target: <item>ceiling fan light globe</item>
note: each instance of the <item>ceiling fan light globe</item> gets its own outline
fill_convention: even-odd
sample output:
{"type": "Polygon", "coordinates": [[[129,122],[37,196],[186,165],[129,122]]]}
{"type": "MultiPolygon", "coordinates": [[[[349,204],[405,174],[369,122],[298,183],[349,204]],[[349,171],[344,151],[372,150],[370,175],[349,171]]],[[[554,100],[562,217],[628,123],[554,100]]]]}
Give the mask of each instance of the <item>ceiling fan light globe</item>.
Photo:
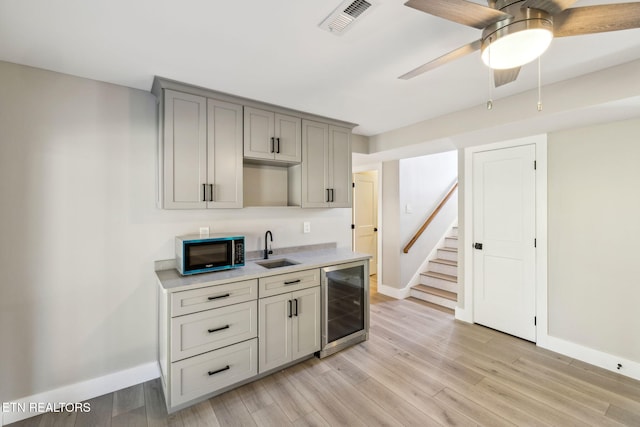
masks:
{"type": "Polygon", "coordinates": [[[543,28],[534,28],[511,33],[498,38],[492,42],[486,43],[482,51],[482,59],[485,64],[491,68],[496,69],[509,69],[518,67],[526,64],[536,59],[546,51],[550,44],[553,38],[553,34],[550,30],[543,28]]]}

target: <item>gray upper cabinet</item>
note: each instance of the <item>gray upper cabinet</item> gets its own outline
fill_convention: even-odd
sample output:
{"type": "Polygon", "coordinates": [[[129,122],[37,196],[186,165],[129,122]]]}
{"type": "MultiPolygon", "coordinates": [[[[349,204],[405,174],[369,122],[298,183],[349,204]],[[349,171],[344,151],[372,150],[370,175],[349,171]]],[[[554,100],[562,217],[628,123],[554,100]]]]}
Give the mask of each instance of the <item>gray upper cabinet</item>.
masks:
{"type": "Polygon", "coordinates": [[[352,192],[351,185],[351,162],[350,129],[308,120],[302,120],[302,141],[303,151],[302,174],[302,208],[337,207],[351,207],[352,192]]]}
{"type": "Polygon", "coordinates": [[[244,107],[244,158],[248,159],[292,163],[301,163],[301,118],[250,107],[244,107]]]}
{"type": "Polygon", "coordinates": [[[162,207],[166,209],[237,208],[241,208],[243,204],[242,195],[243,164],[242,155],[242,106],[236,104],[166,89],[163,94],[163,107],[161,122],[161,167],[163,171],[161,188],[162,194],[162,207]]]}

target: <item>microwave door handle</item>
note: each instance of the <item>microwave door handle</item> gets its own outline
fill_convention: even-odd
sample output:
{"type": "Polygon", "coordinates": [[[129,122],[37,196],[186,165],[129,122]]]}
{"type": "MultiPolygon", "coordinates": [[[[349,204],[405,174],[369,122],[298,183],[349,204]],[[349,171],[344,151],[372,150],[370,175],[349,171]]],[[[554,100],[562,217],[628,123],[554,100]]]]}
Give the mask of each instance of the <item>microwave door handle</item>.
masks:
{"type": "Polygon", "coordinates": [[[235,264],[236,259],[235,252],[235,241],[233,240],[231,240],[231,261],[230,263],[233,267],[235,264]]]}

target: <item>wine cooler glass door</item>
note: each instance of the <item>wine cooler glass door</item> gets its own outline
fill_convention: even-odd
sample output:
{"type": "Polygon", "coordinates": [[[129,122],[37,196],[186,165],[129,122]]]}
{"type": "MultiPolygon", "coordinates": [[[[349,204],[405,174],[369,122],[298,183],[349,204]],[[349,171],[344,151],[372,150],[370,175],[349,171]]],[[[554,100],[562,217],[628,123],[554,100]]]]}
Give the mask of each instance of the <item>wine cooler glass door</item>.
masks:
{"type": "Polygon", "coordinates": [[[324,289],[324,317],[323,346],[344,342],[355,336],[364,335],[368,330],[369,298],[368,291],[368,262],[357,262],[323,269],[324,289]]]}

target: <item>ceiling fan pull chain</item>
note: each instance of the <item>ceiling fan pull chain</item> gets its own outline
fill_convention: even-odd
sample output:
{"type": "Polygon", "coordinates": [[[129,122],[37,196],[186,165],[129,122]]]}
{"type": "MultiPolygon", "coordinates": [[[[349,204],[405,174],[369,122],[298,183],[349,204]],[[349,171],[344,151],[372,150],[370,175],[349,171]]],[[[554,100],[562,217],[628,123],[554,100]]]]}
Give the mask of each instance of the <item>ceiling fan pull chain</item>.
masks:
{"type": "Polygon", "coordinates": [[[539,56],[538,58],[538,97],[537,108],[538,112],[541,112],[543,108],[542,106],[541,95],[541,60],[539,56]]]}
{"type": "MultiPolygon", "coordinates": [[[[489,64],[489,74],[488,72],[489,80],[489,98],[486,105],[487,109],[488,110],[492,110],[493,107],[492,96],[493,74],[495,73],[489,64]]],[[[488,50],[488,59],[490,65],[491,63],[491,45],[489,45],[488,50]]]]}

